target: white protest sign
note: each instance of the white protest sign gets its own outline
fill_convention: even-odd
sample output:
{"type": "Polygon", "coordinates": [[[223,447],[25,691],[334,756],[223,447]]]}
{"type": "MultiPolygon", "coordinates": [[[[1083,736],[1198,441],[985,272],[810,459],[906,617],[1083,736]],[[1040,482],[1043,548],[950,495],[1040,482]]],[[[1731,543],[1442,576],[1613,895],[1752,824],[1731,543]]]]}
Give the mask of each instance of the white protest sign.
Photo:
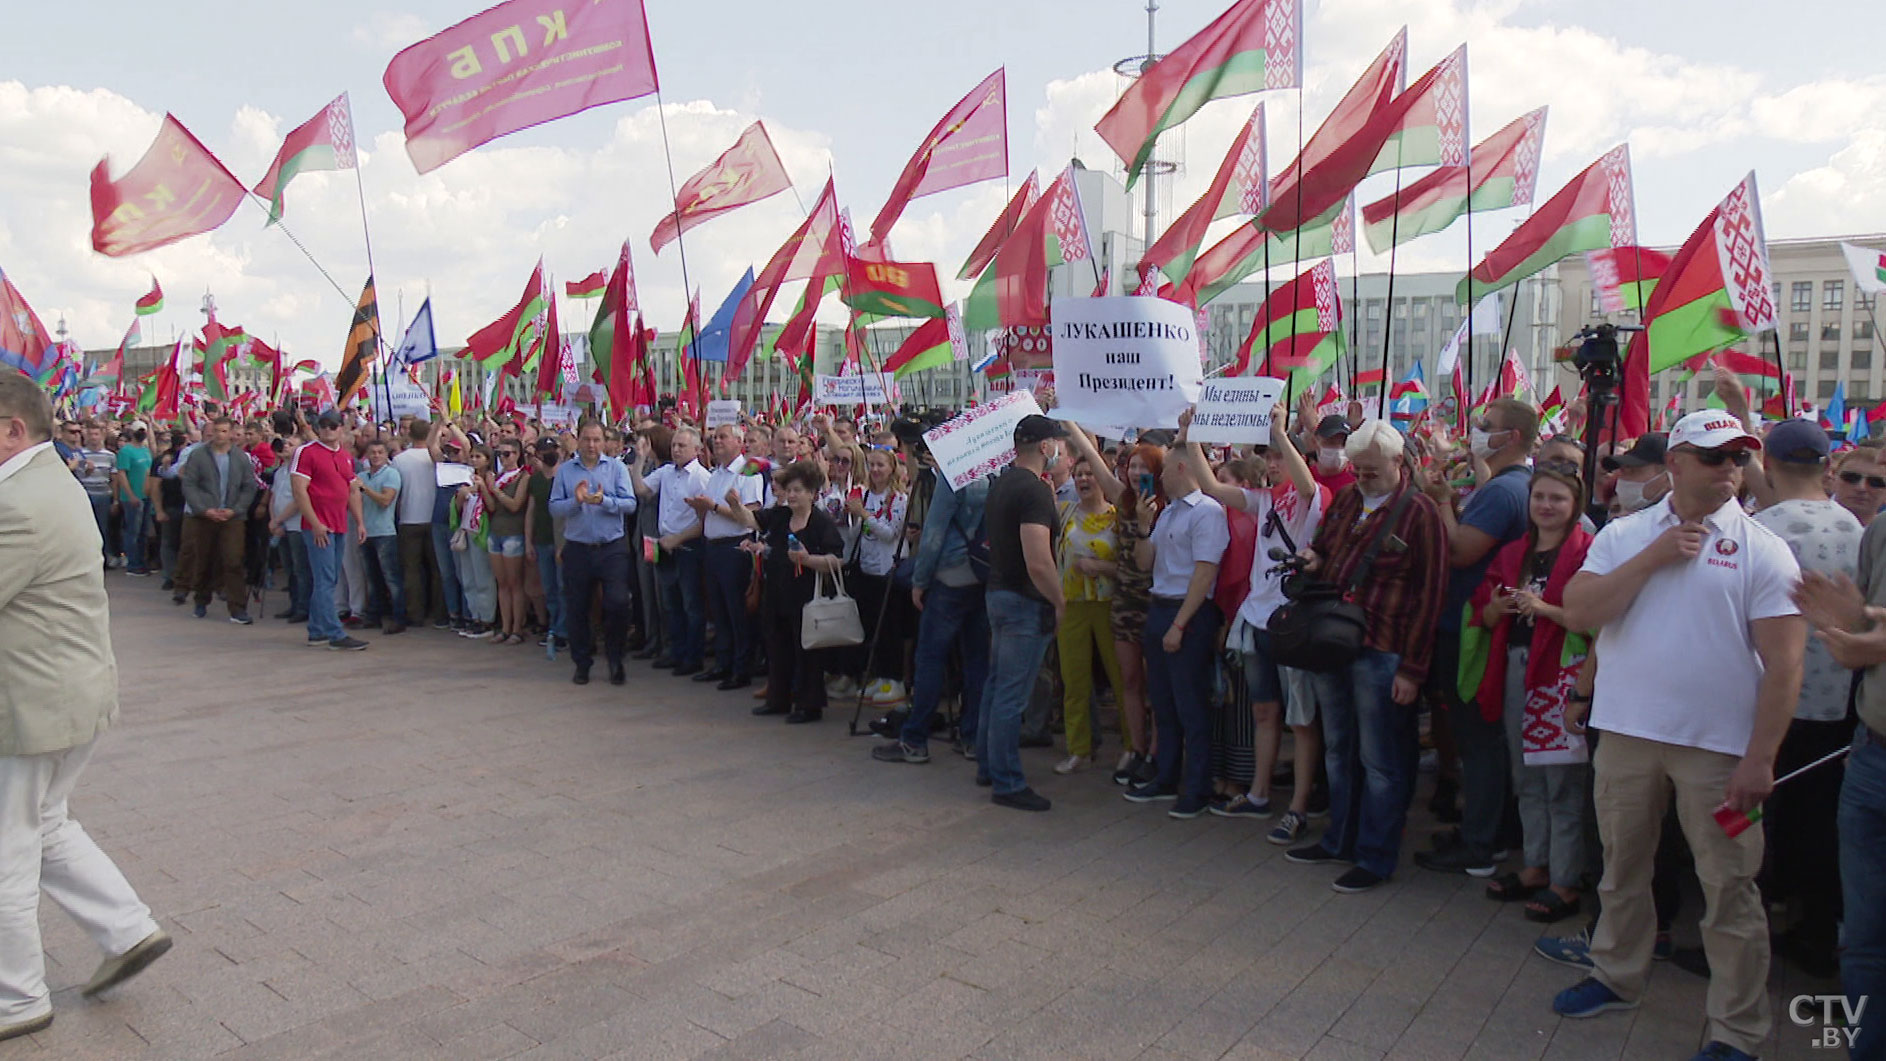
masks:
{"type": "Polygon", "coordinates": [[[1013,439],[1015,427],[1026,416],[1042,412],[1032,393],[1016,391],[1008,395],[977,406],[925,433],[924,438],[952,490],[958,490],[979,478],[996,472],[1013,461],[1015,454],[1013,439]]]}
{"type": "Polygon", "coordinates": [[[1052,344],[1057,401],[1056,418],[1096,424],[1176,428],[1179,414],[1197,400],[1202,380],[1196,320],[1189,307],[1160,298],[1118,296],[1057,299],[1052,305],[1052,344]]]}
{"type": "Polygon", "coordinates": [[[384,415],[389,418],[411,416],[424,418],[429,415],[429,395],[425,389],[407,379],[402,378],[389,381],[386,387],[387,399],[387,408],[384,415]]]}
{"type": "Polygon", "coordinates": [[[707,405],[705,426],[710,429],[728,425],[739,424],[741,412],[741,402],[737,400],[710,400],[707,405]]]}
{"type": "Polygon", "coordinates": [[[1045,386],[1051,388],[1054,384],[1054,374],[1052,369],[1012,369],[1010,383],[1014,390],[1026,390],[1030,392],[1037,392],[1045,386]]]}
{"type": "Polygon", "coordinates": [[[545,403],[540,407],[539,422],[546,427],[559,428],[574,427],[581,415],[581,410],[574,405],[545,403]]]}
{"type": "Polygon", "coordinates": [[[1187,436],[1190,441],[1206,444],[1270,444],[1273,409],[1286,385],[1284,380],[1266,377],[1213,379],[1204,381],[1187,436]]]}
{"type": "Polygon", "coordinates": [[[885,388],[885,378],[877,374],[860,374],[847,376],[818,375],[813,405],[828,406],[872,404],[884,404],[889,400],[885,388]]]}

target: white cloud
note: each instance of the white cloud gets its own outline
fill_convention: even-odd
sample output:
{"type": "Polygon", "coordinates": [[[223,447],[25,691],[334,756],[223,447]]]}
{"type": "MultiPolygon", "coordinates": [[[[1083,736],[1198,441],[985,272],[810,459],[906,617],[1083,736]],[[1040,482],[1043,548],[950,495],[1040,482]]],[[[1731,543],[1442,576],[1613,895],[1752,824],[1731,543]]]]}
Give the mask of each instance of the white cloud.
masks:
{"type": "Polygon", "coordinates": [[[397,51],[429,35],[432,28],[425,19],[413,13],[380,11],[373,14],[366,22],[354,27],[352,36],[356,44],[369,51],[397,51]]]}
{"type": "Polygon", "coordinates": [[[1825,165],[1796,174],[1774,191],[1764,194],[1765,224],[1771,232],[1812,232],[1835,235],[1877,232],[1886,227],[1886,132],[1874,127],[1857,133],[1848,146],[1835,153],[1825,165]]]}

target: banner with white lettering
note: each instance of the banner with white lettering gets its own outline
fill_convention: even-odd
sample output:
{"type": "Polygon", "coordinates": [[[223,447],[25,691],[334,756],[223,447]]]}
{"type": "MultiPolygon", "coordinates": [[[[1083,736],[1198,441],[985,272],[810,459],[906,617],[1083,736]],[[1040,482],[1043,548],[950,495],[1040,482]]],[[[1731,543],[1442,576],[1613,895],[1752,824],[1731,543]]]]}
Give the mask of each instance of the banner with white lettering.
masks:
{"type": "Polygon", "coordinates": [[[923,436],[939,468],[947,478],[952,490],[958,490],[979,478],[995,473],[1015,459],[1013,436],[1017,424],[1026,416],[1042,412],[1031,392],[1020,390],[976,406],[931,430],[923,436]]]}
{"type": "Polygon", "coordinates": [[[1268,445],[1270,441],[1273,410],[1285,386],[1285,380],[1266,377],[1213,379],[1204,381],[1187,436],[1189,440],[1203,444],[1253,444],[1268,445]]]}
{"type": "Polygon", "coordinates": [[[546,403],[540,406],[539,418],[541,425],[552,428],[574,428],[581,415],[581,409],[574,405],[546,403]]]}
{"type": "Polygon", "coordinates": [[[707,405],[705,426],[710,430],[722,426],[739,424],[742,404],[739,400],[710,400],[707,405]]]}
{"type": "Polygon", "coordinates": [[[883,375],[874,373],[843,376],[818,375],[813,403],[817,406],[861,405],[883,404],[889,401],[883,375]]]}
{"type": "Polygon", "coordinates": [[[1180,412],[1197,401],[1202,381],[1196,320],[1190,308],[1158,297],[1058,298],[1052,305],[1052,344],[1057,401],[1056,418],[1094,424],[1176,428],[1180,412]]]}

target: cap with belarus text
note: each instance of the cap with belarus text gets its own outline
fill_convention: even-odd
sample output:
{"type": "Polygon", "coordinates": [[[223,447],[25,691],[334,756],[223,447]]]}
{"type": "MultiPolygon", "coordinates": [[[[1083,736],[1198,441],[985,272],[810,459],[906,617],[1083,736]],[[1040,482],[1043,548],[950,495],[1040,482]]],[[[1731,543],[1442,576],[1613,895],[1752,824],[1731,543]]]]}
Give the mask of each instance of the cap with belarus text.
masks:
{"type": "Polygon", "coordinates": [[[1690,446],[1699,449],[1715,449],[1732,446],[1754,450],[1762,449],[1762,441],[1748,432],[1735,416],[1720,410],[1702,410],[1684,416],[1670,432],[1668,446],[1672,449],[1683,446],[1690,446]]]}

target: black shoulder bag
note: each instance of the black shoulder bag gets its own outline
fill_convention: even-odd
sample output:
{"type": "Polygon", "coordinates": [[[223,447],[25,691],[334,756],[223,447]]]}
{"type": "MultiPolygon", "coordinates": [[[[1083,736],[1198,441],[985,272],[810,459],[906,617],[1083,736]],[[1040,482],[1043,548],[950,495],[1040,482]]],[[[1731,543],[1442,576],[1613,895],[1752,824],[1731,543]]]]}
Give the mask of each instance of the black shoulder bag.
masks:
{"type": "MultiPolygon", "coordinates": [[[[1368,578],[1380,552],[1413,497],[1413,484],[1405,486],[1383,523],[1378,527],[1347,585],[1293,575],[1285,580],[1284,591],[1289,600],[1274,613],[1269,623],[1272,651],[1276,664],[1319,673],[1337,670],[1353,662],[1363,650],[1367,629],[1366,611],[1352,599],[1355,590],[1368,578]]],[[[1275,529],[1282,531],[1280,520],[1275,529]]]]}

